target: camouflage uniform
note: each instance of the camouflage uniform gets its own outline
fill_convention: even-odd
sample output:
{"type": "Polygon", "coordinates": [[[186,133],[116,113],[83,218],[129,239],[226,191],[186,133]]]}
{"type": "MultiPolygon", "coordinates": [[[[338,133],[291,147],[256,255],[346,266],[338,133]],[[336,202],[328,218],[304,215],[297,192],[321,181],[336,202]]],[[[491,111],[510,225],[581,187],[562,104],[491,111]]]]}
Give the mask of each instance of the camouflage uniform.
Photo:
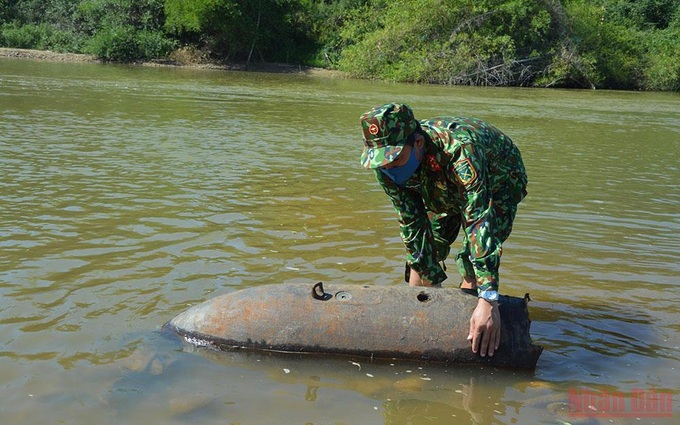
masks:
{"type": "Polygon", "coordinates": [[[502,244],[510,234],[518,203],[526,196],[527,178],[520,153],[509,137],[493,126],[476,118],[444,117],[416,121],[407,105],[387,104],[369,111],[361,117],[365,147],[362,157],[364,167],[374,169],[376,178],[392,201],[398,216],[402,239],[407,249],[407,280],[409,267],[418,272],[423,280],[435,285],[441,283],[447,277],[441,264],[446,259],[461,227],[464,231],[463,246],[456,256],[456,262],[461,276],[475,278],[478,292],[486,290],[498,290],[498,274],[502,244]],[[396,158],[414,131],[419,131],[425,138],[423,157],[414,175],[401,187],[378,169],[396,158]]]}

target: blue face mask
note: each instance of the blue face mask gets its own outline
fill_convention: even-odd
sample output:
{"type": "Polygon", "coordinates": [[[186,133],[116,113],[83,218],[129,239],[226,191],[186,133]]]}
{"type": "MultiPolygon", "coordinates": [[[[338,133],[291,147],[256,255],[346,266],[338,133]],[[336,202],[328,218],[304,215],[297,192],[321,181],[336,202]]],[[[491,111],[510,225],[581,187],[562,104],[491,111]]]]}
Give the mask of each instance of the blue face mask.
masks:
{"type": "Polygon", "coordinates": [[[392,180],[398,185],[401,186],[407,182],[413,175],[420,164],[420,161],[416,157],[415,151],[416,151],[415,145],[412,145],[411,154],[407,162],[403,165],[398,167],[394,167],[389,169],[379,168],[381,172],[388,176],[392,180]]]}

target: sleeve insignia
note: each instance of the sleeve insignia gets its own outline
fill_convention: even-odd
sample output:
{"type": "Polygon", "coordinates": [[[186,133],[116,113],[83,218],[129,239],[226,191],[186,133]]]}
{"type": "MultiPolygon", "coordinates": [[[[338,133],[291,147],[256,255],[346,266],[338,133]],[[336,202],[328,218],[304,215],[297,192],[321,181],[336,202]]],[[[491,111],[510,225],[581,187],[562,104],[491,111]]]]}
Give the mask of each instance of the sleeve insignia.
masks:
{"type": "Polygon", "coordinates": [[[463,185],[469,185],[475,182],[477,178],[478,174],[476,170],[472,164],[469,158],[464,159],[460,160],[454,164],[454,167],[458,178],[463,185]]]}

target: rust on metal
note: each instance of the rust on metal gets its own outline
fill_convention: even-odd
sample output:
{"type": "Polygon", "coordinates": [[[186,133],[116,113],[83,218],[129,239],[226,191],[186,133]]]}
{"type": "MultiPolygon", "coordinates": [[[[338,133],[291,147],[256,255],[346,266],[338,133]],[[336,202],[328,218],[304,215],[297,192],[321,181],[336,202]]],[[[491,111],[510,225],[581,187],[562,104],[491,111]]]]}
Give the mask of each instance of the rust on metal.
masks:
{"type": "Polygon", "coordinates": [[[312,286],[307,284],[277,284],[252,287],[216,297],[191,308],[172,319],[164,326],[193,343],[223,350],[250,349],[305,353],[321,353],[370,357],[376,359],[408,359],[465,364],[475,363],[518,368],[534,368],[542,351],[541,347],[532,344],[526,299],[501,295],[499,302],[502,326],[500,347],[492,357],[482,357],[472,352],[467,338],[471,314],[477,303],[477,298],[457,289],[397,287],[391,286],[325,285],[320,282],[312,286]]]}

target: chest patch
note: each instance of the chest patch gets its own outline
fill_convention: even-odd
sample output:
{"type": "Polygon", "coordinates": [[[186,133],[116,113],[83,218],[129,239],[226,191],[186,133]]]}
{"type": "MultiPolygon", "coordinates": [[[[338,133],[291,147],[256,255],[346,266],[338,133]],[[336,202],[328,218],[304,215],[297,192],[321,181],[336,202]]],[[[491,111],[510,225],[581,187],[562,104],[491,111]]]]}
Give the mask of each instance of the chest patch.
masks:
{"type": "Polygon", "coordinates": [[[477,178],[478,174],[476,170],[472,164],[469,158],[465,158],[455,163],[454,166],[458,178],[463,185],[469,185],[475,182],[477,178]]]}

